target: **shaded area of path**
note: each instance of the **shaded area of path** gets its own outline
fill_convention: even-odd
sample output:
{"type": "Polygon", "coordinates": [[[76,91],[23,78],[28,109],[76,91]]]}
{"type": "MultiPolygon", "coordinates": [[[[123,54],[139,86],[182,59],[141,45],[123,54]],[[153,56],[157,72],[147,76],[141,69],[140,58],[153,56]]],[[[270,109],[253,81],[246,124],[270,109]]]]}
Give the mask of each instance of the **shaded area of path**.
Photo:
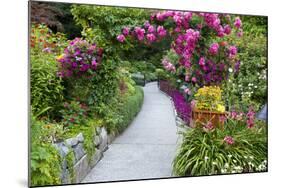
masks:
{"type": "Polygon", "coordinates": [[[172,104],[168,97],[166,96],[158,90],[157,83],[153,82],[148,84],[144,87],[144,103],[140,112],[128,128],[120,135],[116,138],[105,153],[103,158],[98,163],[91,171],[83,181],[84,182],[94,182],[113,181],[124,180],[143,179],[156,178],[171,177],[172,169],[172,161],[176,152],[176,145],[177,139],[175,119],[172,104]]]}

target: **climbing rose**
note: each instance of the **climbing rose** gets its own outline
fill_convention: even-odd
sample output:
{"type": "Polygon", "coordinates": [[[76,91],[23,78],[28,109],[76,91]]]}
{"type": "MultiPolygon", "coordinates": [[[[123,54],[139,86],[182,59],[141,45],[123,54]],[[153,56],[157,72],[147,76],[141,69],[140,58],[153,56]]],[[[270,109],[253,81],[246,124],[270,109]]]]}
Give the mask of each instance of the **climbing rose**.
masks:
{"type": "Polygon", "coordinates": [[[234,26],[238,29],[242,26],[242,23],[239,17],[236,17],[234,22],[234,26]]]}
{"type": "Polygon", "coordinates": [[[123,35],[126,36],[129,34],[129,30],[131,30],[127,27],[123,28],[123,35]]]}
{"type": "Polygon", "coordinates": [[[238,34],[237,32],[237,37],[242,37],[243,35],[243,30],[241,29],[240,28],[238,34]]]}
{"type": "Polygon", "coordinates": [[[203,66],[204,64],[205,66],[205,58],[203,57],[202,56],[199,60],[199,65],[203,66]]]}
{"type": "Polygon", "coordinates": [[[235,144],[234,143],[234,139],[230,136],[225,136],[224,141],[229,145],[235,144]]]}
{"type": "Polygon", "coordinates": [[[148,32],[151,33],[155,32],[155,30],[154,26],[150,25],[148,28],[148,32]]]}
{"type": "Polygon", "coordinates": [[[237,50],[236,46],[230,46],[228,50],[229,50],[229,57],[232,58],[235,56],[236,56],[237,52],[237,50]]]}
{"type": "Polygon", "coordinates": [[[144,38],[144,36],[145,30],[139,27],[135,27],[135,30],[134,30],[137,36],[138,40],[143,40],[144,38]]]}
{"type": "Polygon", "coordinates": [[[228,35],[231,33],[231,27],[228,25],[227,24],[224,28],[224,33],[228,35]]]}
{"type": "Polygon", "coordinates": [[[154,34],[147,34],[147,36],[146,36],[149,42],[152,42],[156,40],[156,38],[154,34]]]}
{"type": "Polygon", "coordinates": [[[117,39],[118,41],[123,43],[125,40],[125,36],[122,34],[121,34],[117,36],[117,39]]]}
{"type": "Polygon", "coordinates": [[[217,54],[219,49],[219,44],[218,43],[215,43],[211,44],[211,45],[209,49],[209,52],[213,55],[217,54]]]}
{"type": "Polygon", "coordinates": [[[157,28],[157,32],[159,36],[164,37],[166,35],[166,31],[163,26],[158,26],[157,28]]]}

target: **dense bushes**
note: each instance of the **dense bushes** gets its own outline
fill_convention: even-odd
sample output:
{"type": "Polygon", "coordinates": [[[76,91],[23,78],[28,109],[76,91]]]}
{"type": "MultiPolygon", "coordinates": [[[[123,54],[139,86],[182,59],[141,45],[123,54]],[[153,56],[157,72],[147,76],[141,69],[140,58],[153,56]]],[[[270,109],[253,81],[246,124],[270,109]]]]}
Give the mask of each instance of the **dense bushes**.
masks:
{"type": "Polygon", "coordinates": [[[117,124],[117,128],[119,132],[125,129],[130,123],[134,118],[136,115],[140,110],[143,102],[144,94],[142,88],[138,87],[135,88],[135,93],[132,95],[127,97],[124,101],[122,105],[120,105],[119,109],[118,107],[119,113],[122,117],[120,122],[117,124]]]}
{"type": "Polygon", "coordinates": [[[30,156],[31,164],[30,163],[31,169],[31,183],[33,186],[44,185],[53,185],[61,183],[60,177],[61,169],[61,161],[60,156],[58,152],[51,144],[61,138],[62,134],[62,126],[57,124],[53,124],[43,121],[36,120],[35,116],[31,116],[31,152],[30,156]]]}
{"type": "Polygon", "coordinates": [[[58,107],[61,105],[64,98],[63,93],[64,88],[62,84],[62,79],[56,76],[58,68],[57,63],[52,54],[42,52],[35,54],[31,53],[30,61],[31,65],[30,82],[31,80],[31,100],[32,110],[35,114],[40,112],[47,108],[52,108],[45,112],[51,114],[52,112],[53,116],[57,111],[58,107]]]}

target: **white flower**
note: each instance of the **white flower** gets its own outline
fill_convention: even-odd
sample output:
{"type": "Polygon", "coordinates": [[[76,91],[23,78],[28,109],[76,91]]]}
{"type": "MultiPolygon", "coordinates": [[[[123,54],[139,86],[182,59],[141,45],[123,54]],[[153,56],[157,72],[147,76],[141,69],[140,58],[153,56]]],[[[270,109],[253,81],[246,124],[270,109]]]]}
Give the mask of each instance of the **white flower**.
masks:
{"type": "Polygon", "coordinates": [[[234,69],[230,68],[227,70],[231,73],[234,71],[232,70],[234,69]]]}
{"type": "Polygon", "coordinates": [[[214,165],[218,164],[216,162],[212,162],[213,166],[214,165]]]}
{"type": "Polygon", "coordinates": [[[229,164],[227,163],[225,163],[224,167],[227,168],[229,167],[229,164]]]}
{"type": "Polygon", "coordinates": [[[254,86],[254,88],[257,88],[257,86],[254,86]]]}
{"type": "Polygon", "coordinates": [[[228,157],[231,158],[233,156],[229,154],[228,157]]]}
{"type": "Polygon", "coordinates": [[[206,155],[204,159],[207,160],[210,158],[207,156],[206,155]]]}

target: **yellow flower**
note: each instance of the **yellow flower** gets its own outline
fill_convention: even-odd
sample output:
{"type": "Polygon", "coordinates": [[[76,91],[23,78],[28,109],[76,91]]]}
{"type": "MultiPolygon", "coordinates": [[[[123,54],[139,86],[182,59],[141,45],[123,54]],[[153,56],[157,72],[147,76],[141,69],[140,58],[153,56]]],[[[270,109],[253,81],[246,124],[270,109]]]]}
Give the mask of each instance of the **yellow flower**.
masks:
{"type": "Polygon", "coordinates": [[[225,107],[223,105],[219,104],[217,106],[217,111],[219,112],[223,112],[221,113],[225,112],[225,107]]]}
{"type": "Polygon", "coordinates": [[[62,55],[56,57],[57,60],[59,60],[63,58],[64,56],[64,54],[60,54],[62,55]]]}

